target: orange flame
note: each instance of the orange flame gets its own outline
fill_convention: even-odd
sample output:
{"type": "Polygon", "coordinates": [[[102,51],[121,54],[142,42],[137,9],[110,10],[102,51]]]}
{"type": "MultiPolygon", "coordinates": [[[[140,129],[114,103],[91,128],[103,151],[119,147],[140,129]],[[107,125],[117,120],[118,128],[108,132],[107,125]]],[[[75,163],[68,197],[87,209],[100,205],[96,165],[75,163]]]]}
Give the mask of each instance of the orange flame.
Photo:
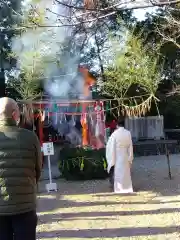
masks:
{"type": "MultiPolygon", "coordinates": [[[[93,86],[96,82],[95,78],[92,77],[89,72],[87,68],[83,67],[79,67],[79,71],[82,73],[84,81],[84,90],[83,92],[85,97],[88,97],[90,94],[90,86],[93,86]]],[[[83,146],[87,146],[88,144],[88,126],[85,112],[86,112],[87,103],[82,103],[82,116],[81,120],[82,130],[82,144],[83,146]]]]}
{"type": "Polygon", "coordinates": [[[95,78],[91,76],[87,68],[81,67],[79,67],[79,71],[82,73],[84,80],[84,89],[83,93],[84,91],[84,96],[86,96],[86,97],[90,95],[90,86],[93,86],[96,82],[95,78]]]}

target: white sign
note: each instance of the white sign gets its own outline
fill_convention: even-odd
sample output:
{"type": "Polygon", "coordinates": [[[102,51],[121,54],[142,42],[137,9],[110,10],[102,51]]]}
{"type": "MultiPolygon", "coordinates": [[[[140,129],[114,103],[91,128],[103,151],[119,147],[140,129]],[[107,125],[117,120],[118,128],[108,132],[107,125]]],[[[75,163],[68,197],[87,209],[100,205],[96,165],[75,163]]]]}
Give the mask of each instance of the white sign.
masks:
{"type": "Polygon", "coordinates": [[[47,143],[43,143],[43,150],[44,156],[47,156],[54,155],[54,149],[53,142],[45,142],[47,143]]]}
{"type": "Polygon", "coordinates": [[[46,184],[46,188],[48,192],[55,191],[57,191],[57,184],[52,182],[52,178],[51,165],[51,161],[50,156],[53,155],[54,155],[54,147],[53,142],[45,142],[47,143],[43,143],[43,147],[42,145],[44,156],[47,156],[48,160],[48,164],[49,176],[49,182],[50,183],[46,184]]]}

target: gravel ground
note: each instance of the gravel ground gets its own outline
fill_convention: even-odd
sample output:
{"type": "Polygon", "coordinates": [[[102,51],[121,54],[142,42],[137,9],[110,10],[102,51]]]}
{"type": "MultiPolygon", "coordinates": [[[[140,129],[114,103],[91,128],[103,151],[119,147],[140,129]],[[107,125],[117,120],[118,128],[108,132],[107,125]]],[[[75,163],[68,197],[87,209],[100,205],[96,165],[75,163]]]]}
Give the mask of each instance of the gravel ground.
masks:
{"type": "Polygon", "coordinates": [[[148,239],[169,240],[180,239],[180,162],[180,155],[171,155],[171,167],[173,179],[169,181],[166,160],[164,156],[153,156],[139,158],[135,159],[132,171],[133,183],[134,187],[137,192],[131,195],[116,195],[110,192],[109,188],[108,181],[67,182],[63,180],[55,180],[58,184],[58,193],[47,194],[44,187],[46,183],[45,181],[41,182],[39,189],[40,193],[38,197],[38,213],[39,217],[38,234],[37,239],[50,240],[65,239],[71,240],[90,239],[94,240],[107,239],[131,239],[140,240],[148,239]]]}

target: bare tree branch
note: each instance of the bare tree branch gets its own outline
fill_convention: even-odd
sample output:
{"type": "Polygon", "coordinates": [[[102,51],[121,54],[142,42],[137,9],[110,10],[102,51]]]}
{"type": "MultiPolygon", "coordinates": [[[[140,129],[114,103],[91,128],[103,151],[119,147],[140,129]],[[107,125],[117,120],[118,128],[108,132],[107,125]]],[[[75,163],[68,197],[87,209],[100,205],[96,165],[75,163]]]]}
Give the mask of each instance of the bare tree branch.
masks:
{"type": "Polygon", "coordinates": [[[165,43],[172,42],[176,47],[180,49],[180,19],[179,19],[172,15],[171,10],[166,10],[166,15],[163,17],[164,23],[160,25],[161,26],[156,25],[156,33],[157,33],[161,36],[163,45],[165,43]]]}
{"type": "Polygon", "coordinates": [[[81,7],[75,5],[71,5],[63,2],[59,0],[56,0],[54,1],[60,5],[73,9],[82,10],[86,9],[88,11],[94,11],[96,12],[113,9],[120,9],[118,10],[127,9],[132,9],[147,8],[157,6],[161,7],[163,6],[175,4],[180,3],[180,1],[178,0],[145,0],[147,1],[139,0],[120,0],[117,2],[116,0],[116,3],[112,4],[112,1],[109,1],[110,3],[108,7],[99,9],[98,7],[96,8],[84,8],[86,7],[82,5],[81,7]]]}
{"type": "MultiPolygon", "coordinates": [[[[55,22],[51,25],[45,24],[40,24],[35,21],[31,22],[32,26],[26,26],[29,27],[35,27],[33,26],[42,27],[46,27],[50,28],[55,27],[55,28],[60,27],[69,27],[78,26],[84,24],[89,25],[102,20],[102,19],[106,19],[111,16],[118,13],[120,11],[131,9],[136,9],[153,7],[157,6],[159,7],[168,6],[172,6],[176,4],[180,3],[180,0],[123,0],[115,0],[107,1],[105,6],[102,6],[102,2],[100,0],[96,0],[93,6],[91,4],[87,4],[88,0],[83,3],[82,1],[54,0],[55,4],[60,7],[64,8],[69,11],[70,14],[67,16],[52,10],[48,7],[46,11],[54,15],[56,18],[55,22]]],[[[13,13],[18,15],[18,16],[22,17],[22,15],[14,10],[13,9],[13,13]]],[[[1,3],[5,4],[10,7],[6,1],[0,0],[1,3]]],[[[35,12],[36,16],[40,14],[36,10],[32,7],[35,12]]],[[[24,24],[22,27],[26,27],[24,24]]]]}

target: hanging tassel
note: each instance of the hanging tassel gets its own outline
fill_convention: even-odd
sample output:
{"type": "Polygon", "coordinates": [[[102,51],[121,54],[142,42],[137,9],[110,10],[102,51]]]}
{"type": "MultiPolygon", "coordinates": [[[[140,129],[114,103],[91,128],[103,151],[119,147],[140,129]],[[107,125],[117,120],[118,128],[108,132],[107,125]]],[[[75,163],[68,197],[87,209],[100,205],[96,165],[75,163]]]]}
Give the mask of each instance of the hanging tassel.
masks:
{"type": "Polygon", "coordinates": [[[104,171],[108,170],[107,169],[107,163],[105,158],[103,158],[103,163],[104,171]]]}
{"type": "Polygon", "coordinates": [[[75,126],[76,124],[75,119],[73,114],[72,116],[72,126],[75,126]]]}
{"type": "Polygon", "coordinates": [[[56,112],[56,117],[55,122],[56,126],[58,122],[58,112],[56,112]]]}
{"type": "Polygon", "coordinates": [[[96,110],[95,108],[96,112],[96,123],[95,136],[98,137],[99,137],[100,133],[99,119],[99,111],[98,113],[99,109],[98,103],[96,103],[96,110]]]}
{"type": "Polygon", "coordinates": [[[44,122],[45,120],[45,110],[43,111],[41,111],[41,122],[44,122]]]}
{"type": "Polygon", "coordinates": [[[62,114],[61,112],[60,117],[59,123],[62,124],[62,114]]]}
{"type": "Polygon", "coordinates": [[[76,103],[75,111],[77,114],[78,110],[78,103],[76,103]]]}
{"type": "Polygon", "coordinates": [[[57,104],[53,104],[52,107],[52,113],[55,114],[55,123],[57,126],[58,120],[58,108],[57,104]]]}
{"type": "Polygon", "coordinates": [[[66,124],[67,121],[66,114],[64,114],[64,120],[66,124]]]}
{"type": "Polygon", "coordinates": [[[80,167],[80,171],[83,171],[84,169],[84,159],[82,157],[80,167]]]}
{"type": "Polygon", "coordinates": [[[48,107],[47,112],[48,123],[49,125],[50,120],[50,116],[49,109],[48,107]]]}
{"type": "Polygon", "coordinates": [[[91,112],[90,117],[90,122],[92,127],[93,125],[94,121],[93,123],[93,117],[91,112]]]}

